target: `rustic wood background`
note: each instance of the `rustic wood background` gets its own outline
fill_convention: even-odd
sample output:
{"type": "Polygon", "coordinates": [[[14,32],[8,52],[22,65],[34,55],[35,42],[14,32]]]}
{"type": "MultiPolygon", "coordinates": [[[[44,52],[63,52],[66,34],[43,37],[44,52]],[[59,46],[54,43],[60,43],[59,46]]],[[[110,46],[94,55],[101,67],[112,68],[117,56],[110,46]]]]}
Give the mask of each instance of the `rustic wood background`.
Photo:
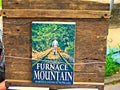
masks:
{"type": "MultiPolygon", "coordinates": [[[[75,72],[74,78],[74,82],[93,82],[104,83],[105,60],[106,50],[106,39],[108,32],[108,19],[107,19],[102,16],[98,18],[94,19],[92,18],[93,16],[91,18],[87,18],[87,16],[84,18],[72,18],[74,17],[68,18],[54,17],[53,20],[51,15],[51,18],[41,17],[42,16],[38,17],[36,16],[31,18],[26,16],[27,9],[31,10],[35,9],[58,10],[90,10],[99,11],[103,11],[103,12],[106,17],[106,11],[109,11],[109,4],[103,3],[94,2],[82,0],[3,0],[3,13],[2,13],[4,17],[3,21],[4,37],[4,46],[6,58],[6,72],[5,70],[6,76],[6,80],[22,80],[31,81],[32,78],[31,73],[32,68],[31,65],[31,60],[28,58],[31,58],[31,29],[31,22],[34,21],[57,21],[57,22],[61,21],[70,22],[68,21],[76,22],[76,37],[75,58],[75,67],[74,74],[75,72]],[[16,10],[24,10],[25,8],[24,14],[19,15],[18,13],[18,12],[13,13],[9,13],[12,11],[12,12],[16,10]],[[9,9],[8,11],[4,9],[9,9]],[[14,16],[18,15],[17,17],[14,16]]],[[[103,90],[103,86],[98,89],[103,90]]],[[[68,87],[71,87],[75,86],[75,85],[71,86],[68,87]]],[[[77,88],[79,86],[77,85],[76,85],[77,88]]],[[[89,15],[90,13],[86,14],[89,15]]],[[[57,84],[56,86],[53,87],[57,87],[57,84]]]]}
{"type": "Polygon", "coordinates": [[[109,4],[105,3],[104,4],[104,0],[102,3],[99,3],[99,1],[97,2],[90,0],[3,0],[3,8],[6,9],[63,9],[78,10],[109,10],[109,4]]]}

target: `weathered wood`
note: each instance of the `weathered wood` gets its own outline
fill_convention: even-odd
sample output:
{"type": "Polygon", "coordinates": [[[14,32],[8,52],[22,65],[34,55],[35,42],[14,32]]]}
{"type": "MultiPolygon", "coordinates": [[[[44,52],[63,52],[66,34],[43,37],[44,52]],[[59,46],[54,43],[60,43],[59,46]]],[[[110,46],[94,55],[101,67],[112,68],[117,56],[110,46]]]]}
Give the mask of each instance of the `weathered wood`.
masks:
{"type": "MultiPolygon", "coordinates": [[[[75,55],[77,64],[78,63],[82,61],[81,60],[87,59],[105,61],[105,56],[106,50],[105,52],[106,44],[106,38],[108,26],[108,21],[104,19],[100,20],[94,19],[96,20],[90,19],[84,19],[74,20],[64,19],[66,20],[60,19],[52,19],[51,21],[56,21],[54,20],[61,21],[73,21],[77,22],[76,25],[77,23],[76,29],[77,27],[76,34],[76,57],[75,55]],[[82,49],[81,47],[82,45],[82,49]],[[90,45],[87,45],[88,44],[90,45]]],[[[31,57],[31,23],[32,21],[36,21],[36,19],[4,19],[4,35],[5,55],[9,55],[23,57],[31,57]]],[[[49,21],[48,19],[38,19],[38,21],[49,21]]]]}
{"type": "Polygon", "coordinates": [[[91,83],[89,82],[85,83],[83,82],[77,83],[73,85],[57,85],[47,84],[49,85],[41,84],[32,84],[32,82],[26,81],[25,83],[25,80],[21,81],[22,82],[15,80],[6,80],[6,86],[25,86],[29,87],[27,86],[36,87],[46,87],[50,88],[50,90],[64,89],[69,88],[98,88],[100,90],[104,90],[104,84],[102,83],[91,83]]]}
{"type": "Polygon", "coordinates": [[[105,61],[106,38],[108,26],[108,21],[104,19],[70,19],[72,20],[66,19],[18,19],[4,18],[4,41],[6,59],[6,79],[21,80],[31,80],[31,36],[31,22],[34,21],[55,21],[76,22],[76,47],[75,54],[76,52],[75,61],[75,77],[74,77],[76,82],[103,82],[104,80],[105,61]],[[28,58],[29,59],[24,59],[24,58],[28,58]]]}
{"type": "MultiPolygon", "coordinates": [[[[74,70],[75,69],[74,71],[76,72],[83,73],[98,73],[96,72],[100,73],[103,72],[104,74],[105,66],[105,62],[103,62],[95,61],[97,62],[93,61],[87,60],[85,60],[89,62],[84,63],[86,62],[80,63],[76,63],[74,64],[75,66],[74,70]]],[[[31,67],[31,60],[27,61],[29,60],[22,59],[18,59],[13,57],[9,57],[9,59],[7,56],[6,67],[7,65],[6,70],[6,72],[10,72],[8,73],[17,71],[28,72],[26,71],[31,72],[32,68],[31,67]],[[20,68],[17,68],[18,66],[20,68]],[[14,68],[15,66],[16,68],[14,68]],[[19,63],[21,64],[18,64],[19,63]]]]}
{"type": "Polygon", "coordinates": [[[106,37],[108,33],[108,19],[110,18],[109,5],[108,3],[102,2],[101,4],[100,0],[92,1],[94,0],[3,0],[3,9],[1,12],[2,16],[4,17],[3,21],[4,37],[4,48],[6,59],[6,69],[5,71],[6,75],[6,79],[8,79],[8,81],[6,81],[6,85],[9,86],[31,86],[35,87],[37,86],[50,87],[51,90],[53,89],[64,88],[76,88],[82,87],[99,88],[99,90],[103,90],[104,86],[103,87],[104,77],[105,64],[106,42],[106,37]],[[31,83],[32,77],[32,70],[31,59],[32,55],[31,51],[31,25],[32,21],[47,21],[68,22],[76,22],[76,32],[75,53],[75,57],[74,78],[74,85],[53,85],[33,84],[31,83]]]}
{"type": "MultiPolygon", "coordinates": [[[[7,72],[6,73],[6,78],[7,80],[9,76],[9,79],[15,80],[28,80],[32,79],[31,76],[32,78],[31,73],[32,72],[22,72],[19,71],[15,72],[11,72],[13,73],[7,72]],[[24,79],[23,78],[24,76],[24,79]],[[20,79],[18,79],[18,78],[19,78],[20,79]]],[[[18,68],[19,68],[19,67],[18,66],[18,68]]]]}
{"type": "Polygon", "coordinates": [[[4,40],[8,39],[8,38],[10,39],[5,42],[5,52],[6,50],[5,55],[13,56],[26,57],[30,57],[31,56],[30,51],[31,53],[31,47],[30,36],[25,36],[19,35],[21,36],[15,36],[9,35],[7,36],[6,34],[4,40]]]}
{"type": "Polygon", "coordinates": [[[83,19],[85,20],[78,20],[77,23],[76,30],[77,28],[76,39],[76,47],[75,51],[76,49],[75,55],[76,53],[75,59],[76,57],[76,62],[80,62],[80,59],[83,60],[81,59],[85,60],[83,59],[87,60],[85,59],[98,60],[105,61],[106,45],[106,37],[108,33],[107,34],[108,26],[108,21],[103,19],[99,20],[95,19],[96,20],[92,19],[87,19],[89,20],[83,19]]]}
{"type": "Polygon", "coordinates": [[[96,10],[98,11],[94,10],[54,10],[40,9],[42,10],[38,9],[3,9],[2,12],[2,16],[9,18],[110,18],[110,12],[108,11],[104,11],[96,10]]]}
{"type": "MultiPolygon", "coordinates": [[[[75,73],[74,78],[75,80],[73,81],[78,82],[103,82],[104,80],[103,75],[104,77],[105,64],[103,61],[102,63],[98,61],[99,62],[94,63],[94,61],[92,62],[88,60],[87,61],[89,62],[84,63],[86,62],[82,63],[75,63],[75,67],[74,72],[75,73]]],[[[30,82],[32,77],[31,74],[32,67],[31,62],[31,60],[27,61],[29,60],[18,59],[9,57],[8,59],[7,57],[6,66],[7,66],[6,69],[6,79],[9,79],[18,80],[19,77],[19,80],[30,80],[30,82]]]]}
{"type": "MultiPolygon", "coordinates": [[[[104,85],[104,83],[91,82],[74,82],[74,84],[78,85],[76,84],[88,85],[86,84],[93,85],[104,85]]],[[[6,83],[12,83],[16,82],[23,83],[21,82],[30,83],[33,81],[29,80],[16,80],[6,79],[6,81],[5,79],[6,83]]]]}
{"type": "Polygon", "coordinates": [[[87,1],[89,0],[85,1],[87,0],[13,0],[15,1],[11,0],[3,0],[3,9],[63,9],[78,10],[109,10],[109,5],[108,3],[104,3],[102,0],[102,3],[98,1],[101,1],[99,0],[95,2],[91,0],[87,1]]]}
{"type": "MultiPolygon", "coordinates": [[[[74,82],[99,82],[100,83],[104,82],[104,77],[103,79],[104,75],[100,73],[102,73],[103,72],[97,73],[83,73],[77,72],[79,73],[75,73],[75,77],[77,78],[74,78],[74,82]]],[[[6,72],[6,79],[17,80],[31,80],[32,78],[31,79],[32,75],[31,77],[31,72],[23,72],[17,71],[15,72],[6,72]]]]}

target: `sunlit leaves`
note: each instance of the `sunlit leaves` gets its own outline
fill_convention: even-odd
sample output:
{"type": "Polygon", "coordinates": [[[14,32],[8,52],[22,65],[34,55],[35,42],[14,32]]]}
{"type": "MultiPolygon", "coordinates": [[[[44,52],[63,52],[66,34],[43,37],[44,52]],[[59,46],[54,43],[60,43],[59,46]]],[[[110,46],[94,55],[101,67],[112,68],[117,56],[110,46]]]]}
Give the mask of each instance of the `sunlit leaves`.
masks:
{"type": "Polygon", "coordinates": [[[50,24],[52,23],[48,24],[50,23],[46,24],[42,24],[34,23],[32,25],[32,48],[36,51],[43,51],[47,49],[52,47],[52,42],[54,39],[56,37],[58,41],[59,45],[59,47],[60,47],[62,51],[65,51],[66,49],[66,52],[73,56],[74,52],[74,47],[75,31],[75,25],[73,24],[50,24]]]}

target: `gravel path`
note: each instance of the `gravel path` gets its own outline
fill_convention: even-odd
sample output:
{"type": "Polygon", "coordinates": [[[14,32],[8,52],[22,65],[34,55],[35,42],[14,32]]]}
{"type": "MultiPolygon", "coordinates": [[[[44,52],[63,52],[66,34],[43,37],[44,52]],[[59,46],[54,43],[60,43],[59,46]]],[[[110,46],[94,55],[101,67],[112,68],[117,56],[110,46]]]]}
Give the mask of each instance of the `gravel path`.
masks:
{"type": "Polygon", "coordinates": [[[120,90],[120,82],[119,84],[113,85],[106,85],[104,89],[105,90],[120,90]]]}
{"type": "MultiPolygon", "coordinates": [[[[105,83],[108,84],[113,82],[117,82],[120,81],[120,72],[116,74],[115,74],[112,76],[105,79],[105,83]]],[[[120,89],[119,88],[119,90],[120,90],[120,89]]]]}

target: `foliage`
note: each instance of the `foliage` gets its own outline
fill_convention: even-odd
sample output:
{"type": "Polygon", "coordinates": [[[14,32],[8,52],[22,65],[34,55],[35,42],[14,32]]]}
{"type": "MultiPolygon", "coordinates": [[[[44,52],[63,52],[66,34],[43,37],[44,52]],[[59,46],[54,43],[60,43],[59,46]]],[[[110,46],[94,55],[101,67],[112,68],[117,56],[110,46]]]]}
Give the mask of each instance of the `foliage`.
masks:
{"type": "Polygon", "coordinates": [[[2,6],[2,0],[0,0],[0,9],[2,6]]]}
{"type": "Polygon", "coordinates": [[[73,53],[74,49],[74,45],[75,33],[75,25],[73,24],[57,24],[49,23],[51,24],[47,23],[48,24],[44,23],[33,23],[32,26],[32,50],[38,51],[40,52],[52,47],[52,43],[55,37],[56,39],[57,37],[57,40],[59,44],[59,46],[63,51],[66,50],[68,54],[69,53],[72,57],[74,53],[74,51],[73,53]]]}
{"type": "Polygon", "coordinates": [[[112,76],[114,74],[118,71],[119,71],[120,67],[115,61],[113,57],[112,59],[112,56],[114,52],[115,51],[111,50],[109,55],[106,56],[106,66],[105,77],[112,76]]]}

